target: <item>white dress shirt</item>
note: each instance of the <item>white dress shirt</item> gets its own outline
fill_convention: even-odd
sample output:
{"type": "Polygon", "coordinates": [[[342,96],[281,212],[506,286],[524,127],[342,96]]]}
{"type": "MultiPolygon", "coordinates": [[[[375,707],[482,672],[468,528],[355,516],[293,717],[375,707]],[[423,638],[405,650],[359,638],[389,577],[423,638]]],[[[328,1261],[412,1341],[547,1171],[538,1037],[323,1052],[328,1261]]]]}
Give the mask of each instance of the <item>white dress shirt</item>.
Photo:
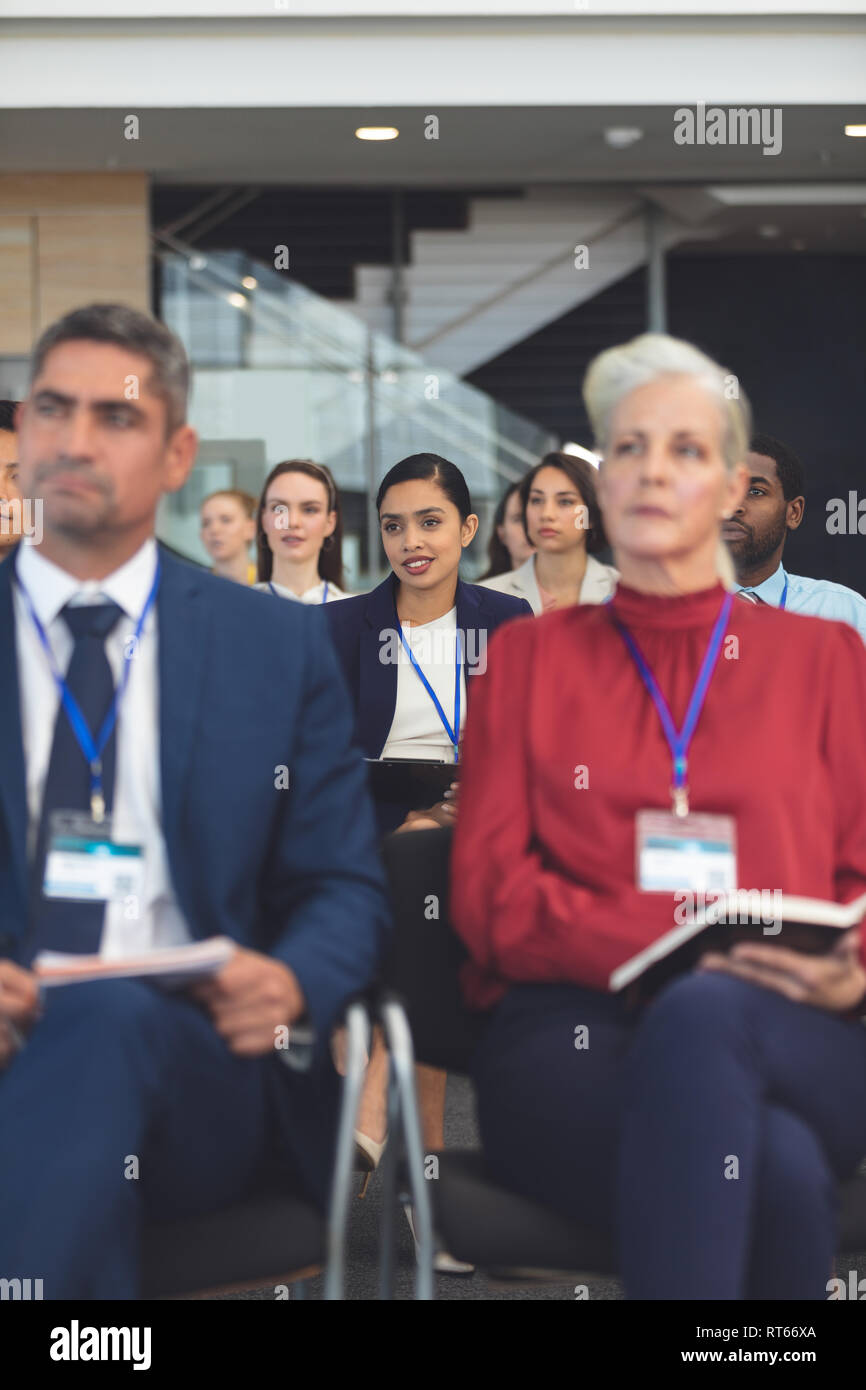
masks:
{"type": "Polygon", "coordinates": [[[322,580],[299,596],[286,587],[271,581],[260,581],[253,586],[257,591],[272,592],[277,596],[282,597],[309,605],[319,605],[325,602],[333,602],[350,596],[343,591],[331,581],[327,581],[327,593],[325,580],[322,580]]]}
{"type": "MultiPolygon", "coordinates": [[[[401,642],[399,646],[397,696],[393,721],[380,757],[444,761],[454,761],[454,749],[431,699],[401,642]]],[[[403,634],[453,728],[455,693],[457,622],[456,605],[445,615],[428,623],[402,626],[403,634]]],[[[460,728],[464,727],[466,711],[466,665],[464,651],[461,669],[460,728]]]]}
{"type": "MultiPolygon", "coordinates": [[[[174,896],[162,827],[159,751],[158,640],[156,605],[150,610],[134,655],[116,726],[116,765],[111,834],[116,842],[141,844],[144,857],[144,891],[141,903],[122,901],[107,903],[100,950],[103,955],[117,956],[191,941],[191,934],[174,896]]],[[[88,604],[112,601],[119,605],[124,615],[105,642],[106,655],[117,686],[134,631],[153,583],[157,562],[156,542],[150,537],[129,561],[103,580],[82,582],[43,557],[36,546],[23,541],[16,557],[16,571],[43,626],[59,673],[66,674],[75,642],[60,612],[67,603],[88,604]]],[[[33,854],[59,703],[59,693],[51,668],[26,603],[16,583],[14,595],[19,686],[26,779],[30,853],[33,854]]]]}

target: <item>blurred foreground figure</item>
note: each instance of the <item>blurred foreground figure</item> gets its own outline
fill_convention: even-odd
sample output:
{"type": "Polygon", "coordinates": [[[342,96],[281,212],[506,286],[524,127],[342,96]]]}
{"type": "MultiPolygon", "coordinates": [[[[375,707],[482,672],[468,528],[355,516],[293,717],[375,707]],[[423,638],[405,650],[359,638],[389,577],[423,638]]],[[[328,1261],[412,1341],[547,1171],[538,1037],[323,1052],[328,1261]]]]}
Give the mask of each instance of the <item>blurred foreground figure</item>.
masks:
{"type": "Polygon", "coordinates": [[[471,955],[464,985],[471,1004],[493,1010],[475,1061],[484,1155],[495,1178],[578,1222],[616,1234],[627,1295],[639,1299],[824,1299],[835,1247],[835,1188],[866,1152],[866,1030],[855,1017],[866,995],[862,929],[845,931],[830,956],[807,955],[771,935],[710,955],[653,990],[639,979],[630,994],[611,993],[611,973],[684,921],[678,910],[707,890],[772,890],[846,903],[866,892],[866,650],[850,626],[736,601],[720,536],[723,521],[738,511],[747,483],[748,407],[725,398],[725,372],[696,349],[662,335],[646,335],[597,357],[586,376],[585,397],[602,461],[597,493],[620,580],[611,603],[573,606],[497,632],[467,720],[451,889],[452,915],[471,955]]]}
{"type": "Polygon", "coordinates": [[[166,329],[134,310],[110,305],[77,310],[47,330],[34,351],[30,394],[18,420],[23,491],[44,504],[42,545],[22,544],[0,569],[0,669],[0,895],[5,961],[0,961],[0,1277],[42,1277],[45,1298],[132,1298],[138,1291],[138,1244],[141,1221],[210,1212],[254,1188],[266,1162],[276,1159],[307,1195],[323,1203],[329,1180],[336,1094],[327,1041],[342,1004],[374,975],[385,912],[364,765],[350,742],[353,719],[325,630],[303,605],[263,603],[259,595],[188,566],[157,545],[153,528],[159,497],[182,486],[193,464],[197,436],[185,422],[188,369],[182,346],[166,329]],[[138,979],[52,987],[40,1002],[29,967],[39,950],[125,955],[218,935],[234,939],[236,952],[219,973],[187,991],[168,993],[138,979]],[[316,1038],[312,1057],[299,1055],[291,1037],[302,1021],[316,1038]]]}

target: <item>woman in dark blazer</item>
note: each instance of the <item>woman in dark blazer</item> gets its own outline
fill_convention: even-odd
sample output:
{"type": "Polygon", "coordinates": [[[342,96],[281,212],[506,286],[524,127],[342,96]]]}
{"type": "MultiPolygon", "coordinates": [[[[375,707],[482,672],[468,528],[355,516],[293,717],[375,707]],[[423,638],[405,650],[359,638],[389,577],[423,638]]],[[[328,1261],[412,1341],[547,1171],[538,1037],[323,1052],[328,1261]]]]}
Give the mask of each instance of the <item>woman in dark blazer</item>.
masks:
{"type": "MultiPolygon", "coordinates": [[[[419,454],[404,459],[388,472],[377,494],[382,540],[393,573],[373,591],[326,607],[325,612],[356,709],[358,737],[366,756],[457,763],[461,732],[475,677],[486,669],[487,640],[495,629],[512,617],[533,615],[528,602],[462,582],[457,573],[463,550],[469,545],[479,526],[464,477],[456,466],[435,454],[419,454]]],[[[385,1144],[387,1057],[380,1037],[373,1044],[355,1138],[360,1158],[370,1170],[377,1166],[385,1144]]],[[[418,810],[425,803],[377,798],[373,791],[381,832],[450,823],[457,797],[418,810]]],[[[418,1087],[426,1150],[442,1149],[446,1074],[433,1068],[418,1067],[418,1087]]],[[[472,1270],[440,1251],[435,1264],[439,1272],[468,1273],[472,1270]]]]}
{"type": "MultiPolygon", "coordinates": [[[[454,761],[453,745],[430,696],[405,657],[400,630],[425,628],[432,661],[426,661],[422,652],[419,664],[436,689],[437,679],[430,667],[436,667],[449,699],[441,706],[454,731],[452,709],[456,645],[449,629],[460,636],[466,698],[471,701],[474,677],[486,670],[487,641],[495,629],[512,617],[533,615],[528,602],[459,580],[458,569],[462,552],[475,535],[478,523],[463,474],[452,463],[431,453],[407,457],[390,470],[376,495],[383,542],[393,573],[373,591],[327,607],[326,616],[357,712],[357,735],[367,758],[393,757],[454,761]],[[410,737],[403,737],[394,717],[403,713],[403,699],[417,701],[416,720],[409,723],[410,737]],[[428,728],[420,711],[426,711],[428,728]]],[[[376,806],[383,835],[407,822],[418,824],[417,806],[377,799],[376,806]]],[[[430,809],[424,822],[449,823],[450,807],[441,805],[430,809]]],[[[465,718],[466,699],[461,699],[460,722],[465,718]]]]}

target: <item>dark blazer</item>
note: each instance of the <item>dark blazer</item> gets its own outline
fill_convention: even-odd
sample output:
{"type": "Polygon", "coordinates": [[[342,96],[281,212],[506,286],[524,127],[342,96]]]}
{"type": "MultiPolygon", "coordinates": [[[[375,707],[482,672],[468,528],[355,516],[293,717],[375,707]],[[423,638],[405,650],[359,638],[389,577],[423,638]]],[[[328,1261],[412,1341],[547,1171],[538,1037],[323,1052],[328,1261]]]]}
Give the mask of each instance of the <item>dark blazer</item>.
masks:
{"type": "MultiPolygon", "coordinates": [[[[388,921],[376,829],[361,756],[353,740],[353,715],[324,626],[316,610],[246,589],[182,562],[161,548],[162,576],[157,600],[161,794],[163,828],[175,894],[194,938],[223,934],[285,962],[298,975],[317,1037],[317,1062],[324,1064],[330,1030],[344,1002],[374,979],[388,921]],[[280,767],[288,768],[288,789],[281,789],[280,767]]],[[[0,930],[13,957],[28,922],[25,773],[20,719],[11,560],[0,565],[0,930]]],[[[303,1084],[304,1078],[279,1063],[280,1082],[303,1084]]],[[[308,1147],[301,1156],[304,1169],[313,1159],[308,1147]]],[[[317,1163],[326,1172],[328,1155],[319,1152],[317,1163]]]]}
{"type": "MultiPolygon", "coordinates": [[[[357,713],[357,738],[367,758],[380,757],[394,718],[397,697],[398,667],[396,661],[380,659],[391,634],[398,632],[395,601],[397,580],[393,573],[371,592],[324,606],[324,611],[357,713]]],[[[486,669],[486,642],[494,630],[504,622],[518,616],[533,616],[527,601],[458,580],[456,595],[457,625],[463,636],[467,681],[467,704],[471,699],[474,677],[486,669]]],[[[395,828],[405,814],[405,808],[397,821],[397,810],[376,806],[382,832],[395,828]]]]}

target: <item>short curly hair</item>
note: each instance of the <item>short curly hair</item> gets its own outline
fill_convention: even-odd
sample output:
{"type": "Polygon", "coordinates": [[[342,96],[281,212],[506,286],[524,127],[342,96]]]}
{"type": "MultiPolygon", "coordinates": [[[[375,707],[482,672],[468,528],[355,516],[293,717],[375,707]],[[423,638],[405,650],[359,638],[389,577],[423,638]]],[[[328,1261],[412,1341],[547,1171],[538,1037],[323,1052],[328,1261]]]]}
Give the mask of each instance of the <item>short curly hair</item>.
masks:
{"type": "Polygon", "coordinates": [[[805,495],[805,472],[801,459],[786,445],[769,434],[759,433],[752,436],[749,447],[750,451],[774,459],[784,498],[788,501],[805,495]]]}

